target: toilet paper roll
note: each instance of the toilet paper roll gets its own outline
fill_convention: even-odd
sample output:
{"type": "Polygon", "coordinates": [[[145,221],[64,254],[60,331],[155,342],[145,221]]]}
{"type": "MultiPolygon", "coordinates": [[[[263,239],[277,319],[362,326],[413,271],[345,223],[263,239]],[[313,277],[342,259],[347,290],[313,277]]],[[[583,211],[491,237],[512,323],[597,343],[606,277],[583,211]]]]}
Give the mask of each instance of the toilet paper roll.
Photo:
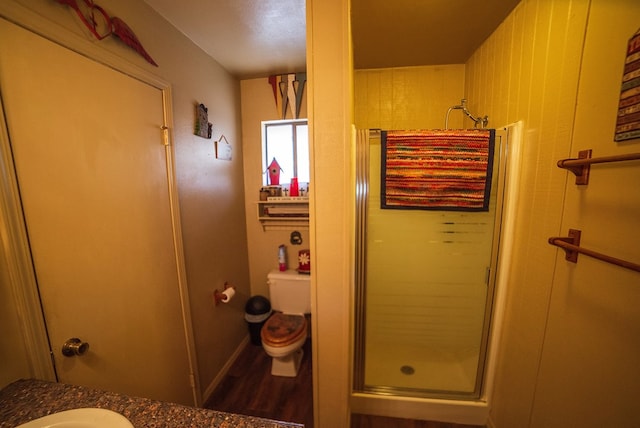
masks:
{"type": "Polygon", "coordinates": [[[222,295],[221,302],[223,303],[227,303],[232,299],[235,294],[235,289],[231,287],[230,287],[226,289],[221,293],[222,295]]]}

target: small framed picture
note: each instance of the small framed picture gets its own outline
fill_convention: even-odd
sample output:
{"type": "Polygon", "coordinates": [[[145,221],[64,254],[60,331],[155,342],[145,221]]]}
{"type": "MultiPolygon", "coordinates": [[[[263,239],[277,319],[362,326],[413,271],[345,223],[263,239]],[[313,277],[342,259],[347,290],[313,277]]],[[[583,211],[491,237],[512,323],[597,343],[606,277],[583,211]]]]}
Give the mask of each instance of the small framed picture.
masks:
{"type": "Polygon", "coordinates": [[[194,134],[199,136],[203,138],[211,139],[212,135],[212,123],[208,122],[208,108],[203,104],[198,104],[196,107],[196,118],[195,125],[194,134]]]}

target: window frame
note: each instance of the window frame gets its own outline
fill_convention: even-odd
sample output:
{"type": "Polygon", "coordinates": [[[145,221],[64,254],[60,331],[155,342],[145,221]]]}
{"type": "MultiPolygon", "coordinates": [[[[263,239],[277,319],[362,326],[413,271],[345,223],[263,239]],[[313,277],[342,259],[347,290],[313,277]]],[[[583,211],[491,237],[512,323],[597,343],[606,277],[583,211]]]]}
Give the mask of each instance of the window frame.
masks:
{"type": "MultiPolygon", "coordinates": [[[[302,119],[291,119],[277,120],[261,121],[261,127],[262,145],[261,149],[262,167],[262,182],[263,186],[269,186],[268,174],[266,174],[268,167],[272,160],[269,157],[267,150],[267,128],[271,126],[277,126],[290,125],[292,129],[292,142],[293,170],[292,177],[298,177],[298,138],[297,127],[301,125],[306,125],[308,131],[308,121],[307,117],[302,119]]],[[[279,186],[288,185],[281,180],[279,186]]],[[[309,183],[305,179],[304,183],[309,183]]]]}

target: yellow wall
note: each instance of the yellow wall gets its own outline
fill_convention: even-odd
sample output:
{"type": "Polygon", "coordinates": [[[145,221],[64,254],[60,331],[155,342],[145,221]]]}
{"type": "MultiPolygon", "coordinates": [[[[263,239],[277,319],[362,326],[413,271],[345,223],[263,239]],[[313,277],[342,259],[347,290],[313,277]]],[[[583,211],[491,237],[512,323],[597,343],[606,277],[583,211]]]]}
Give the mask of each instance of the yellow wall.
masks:
{"type": "MultiPolygon", "coordinates": [[[[278,264],[277,254],[279,245],[284,244],[287,249],[287,260],[290,269],[295,269],[297,265],[297,250],[310,248],[309,231],[308,227],[302,228],[289,227],[282,230],[270,230],[264,231],[257,217],[257,209],[258,193],[263,184],[261,121],[282,119],[276,108],[272,88],[266,77],[241,81],[242,131],[244,183],[247,237],[249,244],[248,248],[251,289],[252,295],[262,295],[268,297],[267,275],[270,270],[277,268],[278,264]],[[290,233],[295,230],[300,231],[303,241],[301,245],[294,245],[290,243],[290,233]]],[[[299,118],[307,118],[306,102],[307,98],[305,89],[299,118]]],[[[285,119],[292,119],[290,109],[285,119]]]]}
{"type": "MultiPolygon", "coordinates": [[[[577,266],[564,261],[564,252],[560,251],[554,278],[545,338],[532,415],[532,426],[541,427],[582,426],[640,426],[640,419],[637,409],[640,351],[640,274],[580,255],[577,266]]],[[[640,139],[615,144],[613,137],[627,40],[640,28],[640,3],[632,0],[620,1],[592,0],[580,74],[574,131],[571,143],[571,157],[575,157],[580,150],[592,149],[594,157],[640,152],[640,139]]],[[[573,174],[568,173],[563,216],[560,235],[565,236],[569,228],[582,230],[581,246],[640,264],[640,229],[637,225],[640,213],[640,161],[592,166],[589,186],[575,186],[573,174]]]]}
{"type": "Polygon", "coordinates": [[[467,63],[467,93],[472,111],[482,111],[489,115],[491,122],[504,125],[520,120],[524,120],[520,201],[517,211],[514,260],[506,310],[502,351],[499,359],[492,413],[497,427],[526,426],[533,401],[554,268],[556,251],[546,243],[547,237],[559,234],[566,174],[554,167],[556,160],[570,155],[570,141],[579,72],[581,48],[588,10],[588,2],[533,0],[521,3],[467,63]],[[518,384],[517,393],[511,389],[518,384]],[[573,16],[567,23],[566,16],[573,16]]]}
{"type": "Polygon", "coordinates": [[[640,4],[633,0],[554,1],[544,0],[524,0],[467,63],[467,93],[471,110],[488,114],[492,122],[503,124],[524,120],[523,165],[517,217],[514,259],[491,415],[495,427],[637,426],[640,418],[634,410],[639,389],[631,379],[639,380],[640,343],[637,339],[640,313],[634,303],[639,301],[639,274],[580,256],[577,266],[564,261],[564,252],[548,245],[547,237],[566,235],[568,227],[583,229],[583,246],[638,262],[639,258],[637,220],[640,207],[638,189],[639,169],[635,166],[593,167],[590,186],[576,187],[571,174],[554,166],[559,158],[576,157],[578,149],[593,148],[596,157],[638,151],[639,141],[619,145],[612,140],[626,44],[640,24],[640,4]]]}
{"type": "MultiPolygon", "coordinates": [[[[140,56],[113,37],[97,42],[86,31],[75,14],[66,6],[47,0],[12,0],[3,2],[3,7],[19,10],[19,4],[39,15],[50,24],[50,36],[54,39],[64,37],[64,29],[94,43],[96,51],[112,53],[136,67],[146,70],[171,84],[173,100],[173,136],[189,294],[195,338],[201,389],[206,390],[247,334],[242,296],[250,295],[247,255],[247,245],[244,210],[242,150],[240,127],[240,90],[238,81],[217,63],[144,3],[125,0],[104,0],[99,3],[110,15],[120,17],[132,28],[147,50],[160,66],[156,68],[145,62],[140,56]],[[205,139],[193,135],[195,103],[204,103],[209,109],[209,118],[213,125],[214,140],[224,134],[233,147],[233,161],[222,161],[215,159],[213,140],[205,139]],[[221,289],[226,280],[237,287],[237,298],[227,305],[214,306],[212,297],[213,289],[221,289]]],[[[2,365],[3,375],[0,379],[27,377],[32,373],[17,370],[5,376],[4,370],[6,366],[2,365]]],[[[19,23],[32,24],[29,14],[15,13],[14,19],[19,23]]],[[[153,358],[153,349],[148,356],[153,358]]]]}
{"type": "MultiPolygon", "coordinates": [[[[464,95],[465,69],[464,64],[448,65],[362,70],[356,70],[354,76],[355,106],[355,123],[357,128],[402,129],[442,129],[445,125],[445,116],[448,108],[459,104],[464,95]]],[[[461,128],[463,124],[461,110],[451,112],[448,123],[450,128],[461,128]]]]}

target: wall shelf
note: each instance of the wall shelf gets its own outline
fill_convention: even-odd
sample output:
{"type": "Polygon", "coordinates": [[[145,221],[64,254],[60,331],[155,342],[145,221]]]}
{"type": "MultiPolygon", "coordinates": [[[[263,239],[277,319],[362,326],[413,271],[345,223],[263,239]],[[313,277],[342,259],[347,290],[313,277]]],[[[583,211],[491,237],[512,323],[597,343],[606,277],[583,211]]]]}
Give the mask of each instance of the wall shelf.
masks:
{"type": "Polygon", "coordinates": [[[282,198],[277,200],[257,201],[257,216],[262,225],[263,230],[285,230],[293,227],[298,228],[307,229],[309,224],[309,202],[308,198],[282,198]]]}

